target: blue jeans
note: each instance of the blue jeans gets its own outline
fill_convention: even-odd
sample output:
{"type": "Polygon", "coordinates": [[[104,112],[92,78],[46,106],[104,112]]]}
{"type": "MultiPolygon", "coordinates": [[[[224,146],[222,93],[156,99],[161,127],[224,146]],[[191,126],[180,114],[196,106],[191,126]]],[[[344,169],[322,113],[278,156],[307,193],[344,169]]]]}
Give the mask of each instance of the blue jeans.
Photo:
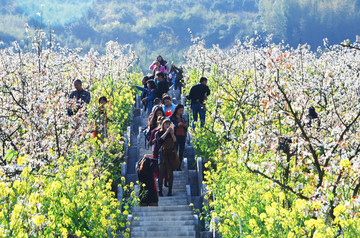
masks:
{"type": "Polygon", "coordinates": [[[205,105],[197,103],[191,105],[193,116],[193,120],[192,125],[193,131],[195,128],[195,123],[193,123],[198,121],[198,113],[200,118],[201,123],[201,127],[203,127],[205,125],[205,121],[206,109],[205,105]]]}

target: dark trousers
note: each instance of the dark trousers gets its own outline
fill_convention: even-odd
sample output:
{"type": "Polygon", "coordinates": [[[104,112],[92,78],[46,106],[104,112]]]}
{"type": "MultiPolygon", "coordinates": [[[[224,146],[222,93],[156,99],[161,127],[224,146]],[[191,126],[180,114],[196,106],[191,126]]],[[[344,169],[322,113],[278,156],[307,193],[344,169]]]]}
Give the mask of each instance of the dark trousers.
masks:
{"type": "MultiPolygon", "coordinates": [[[[163,182],[164,178],[166,178],[166,174],[168,173],[164,164],[160,164],[159,169],[159,173],[158,182],[159,192],[161,192],[162,194],[163,182]]],[[[173,171],[170,171],[168,181],[168,192],[171,193],[172,193],[173,179],[173,171]]]]}
{"type": "Polygon", "coordinates": [[[201,123],[201,127],[203,127],[205,124],[206,108],[204,104],[197,103],[193,103],[191,106],[193,115],[193,120],[192,125],[193,131],[195,128],[195,122],[199,121],[198,120],[198,115],[199,115],[201,123]]]}
{"type": "Polygon", "coordinates": [[[176,135],[176,149],[178,152],[180,163],[179,169],[180,168],[183,160],[183,156],[185,147],[186,136],[184,136],[176,135]]]}

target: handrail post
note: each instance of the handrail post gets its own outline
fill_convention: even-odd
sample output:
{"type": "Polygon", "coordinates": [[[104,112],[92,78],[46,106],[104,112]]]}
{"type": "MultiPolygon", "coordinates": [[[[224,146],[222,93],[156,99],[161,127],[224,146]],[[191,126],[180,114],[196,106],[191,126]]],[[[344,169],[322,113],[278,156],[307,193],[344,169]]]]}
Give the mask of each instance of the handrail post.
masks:
{"type": "Polygon", "coordinates": [[[202,163],[202,159],[201,157],[197,157],[196,161],[197,165],[197,171],[198,187],[198,192],[200,196],[204,195],[202,193],[202,186],[203,178],[202,163]]]}

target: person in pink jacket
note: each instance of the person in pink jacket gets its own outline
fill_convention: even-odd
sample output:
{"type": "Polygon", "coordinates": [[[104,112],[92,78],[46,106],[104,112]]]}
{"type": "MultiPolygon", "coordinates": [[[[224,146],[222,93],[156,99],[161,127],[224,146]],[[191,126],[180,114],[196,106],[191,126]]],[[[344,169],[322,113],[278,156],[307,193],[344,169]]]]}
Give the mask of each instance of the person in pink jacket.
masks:
{"type": "Polygon", "coordinates": [[[166,70],[165,70],[164,66],[160,65],[161,64],[157,61],[155,61],[150,65],[149,70],[153,71],[157,69],[158,69],[165,74],[166,74],[166,70]]]}

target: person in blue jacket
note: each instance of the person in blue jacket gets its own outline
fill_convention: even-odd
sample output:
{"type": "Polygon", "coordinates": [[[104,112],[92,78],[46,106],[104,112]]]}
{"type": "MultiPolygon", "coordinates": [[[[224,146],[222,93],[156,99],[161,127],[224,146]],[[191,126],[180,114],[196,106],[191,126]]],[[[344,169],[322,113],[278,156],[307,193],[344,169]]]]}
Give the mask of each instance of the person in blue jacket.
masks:
{"type": "Polygon", "coordinates": [[[147,97],[142,99],[142,102],[148,104],[148,113],[149,115],[152,111],[153,105],[154,105],[153,101],[156,97],[157,93],[157,87],[154,81],[152,80],[148,80],[147,83],[147,88],[142,87],[133,85],[133,86],[130,87],[135,87],[140,90],[147,93],[147,97]]]}

